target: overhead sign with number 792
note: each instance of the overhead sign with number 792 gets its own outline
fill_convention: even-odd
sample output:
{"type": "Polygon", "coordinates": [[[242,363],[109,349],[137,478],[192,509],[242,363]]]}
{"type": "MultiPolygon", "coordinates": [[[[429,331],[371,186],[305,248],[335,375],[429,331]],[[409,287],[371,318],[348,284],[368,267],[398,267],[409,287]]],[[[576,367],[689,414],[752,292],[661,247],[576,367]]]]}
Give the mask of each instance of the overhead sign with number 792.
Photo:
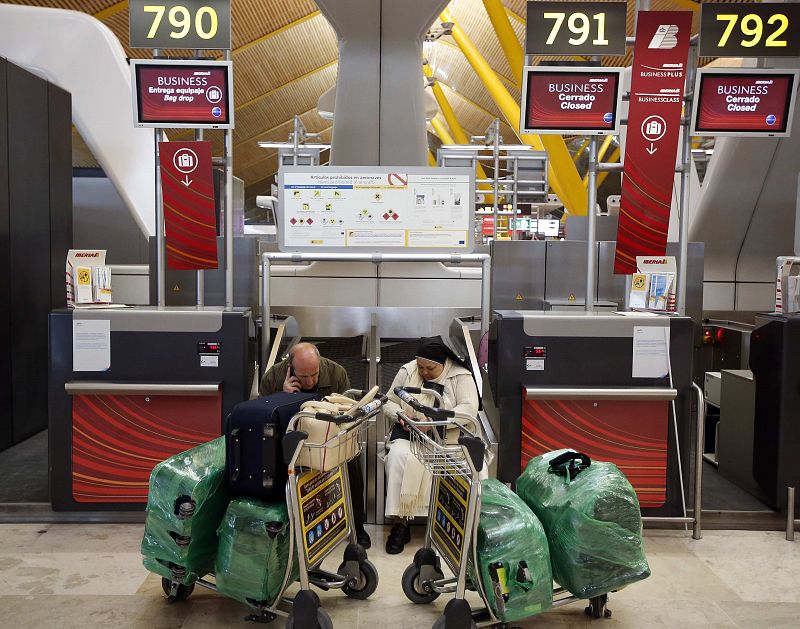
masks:
{"type": "Polygon", "coordinates": [[[231,43],[230,0],[130,0],[129,5],[130,27],[130,48],[230,49],[231,43]]]}
{"type": "Polygon", "coordinates": [[[796,56],[800,55],[800,3],[765,3],[761,4],[703,3],[701,9],[700,56],[773,57],[796,56]]]}

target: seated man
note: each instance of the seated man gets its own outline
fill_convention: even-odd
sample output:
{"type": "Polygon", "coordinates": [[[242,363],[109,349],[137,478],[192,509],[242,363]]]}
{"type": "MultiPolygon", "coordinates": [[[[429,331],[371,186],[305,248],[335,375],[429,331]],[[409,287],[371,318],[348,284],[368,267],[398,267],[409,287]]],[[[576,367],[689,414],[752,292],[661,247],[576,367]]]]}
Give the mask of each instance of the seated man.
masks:
{"type": "MultiPolygon", "coordinates": [[[[344,392],[350,388],[349,378],[345,369],[338,363],[320,356],[318,349],[313,344],[304,342],[291,347],[287,358],[274,364],[263,376],[260,385],[260,395],[268,395],[279,391],[317,393],[321,396],[344,392]]],[[[359,461],[355,459],[348,462],[348,469],[353,509],[353,517],[359,544],[366,549],[371,547],[371,540],[364,527],[365,511],[363,496],[363,477],[359,461]]]]}
{"type": "MultiPolygon", "coordinates": [[[[393,392],[395,387],[422,387],[436,390],[444,398],[444,407],[475,416],[479,406],[477,390],[471,372],[461,365],[457,357],[438,336],[421,340],[417,348],[415,359],[401,367],[388,393],[389,400],[384,405],[383,409],[389,425],[397,420],[397,413],[400,409],[409,417],[418,421],[425,418],[397,398],[393,392]]],[[[410,540],[410,530],[407,520],[416,516],[427,516],[431,485],[431,478],[420,462],[411,454],[408,429],[399,421],[392,430],[387,448],[388,452],[385,459],[386,481],[385,515],[395,521],[386,542],[386,553],[399,554],[410,540]]],[[[422,394],[416,396],[424,405],[439,406],[431,395],[422,394]]],[[[448,429],[447,440],[458,438],[458,428],[448,429]]]]}

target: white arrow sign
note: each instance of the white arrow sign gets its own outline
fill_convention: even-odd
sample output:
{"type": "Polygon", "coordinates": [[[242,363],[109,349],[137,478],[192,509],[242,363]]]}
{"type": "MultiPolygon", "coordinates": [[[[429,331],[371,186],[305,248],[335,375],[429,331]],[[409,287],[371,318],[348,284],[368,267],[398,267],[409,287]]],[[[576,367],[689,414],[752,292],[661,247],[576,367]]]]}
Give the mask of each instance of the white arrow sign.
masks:
{"type": "Polygon", "coordinates": [[[658,150],[656,146],[655,148],[652,142],[650,146],[650,147],[646,149],[649,154],[652,155],[658,150]]]}
{"type": "Polygon", "coordinates": [[[187,174],[182,182],[187,188],[189,187],[193,180],[189,179],[188,176],[187,174]]]}

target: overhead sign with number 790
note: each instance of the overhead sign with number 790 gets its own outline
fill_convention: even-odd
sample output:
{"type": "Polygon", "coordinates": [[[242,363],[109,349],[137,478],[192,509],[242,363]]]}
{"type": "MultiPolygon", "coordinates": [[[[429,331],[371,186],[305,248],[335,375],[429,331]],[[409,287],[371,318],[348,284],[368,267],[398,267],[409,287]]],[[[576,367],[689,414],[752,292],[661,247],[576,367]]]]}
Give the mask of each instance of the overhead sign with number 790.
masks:
{"type": "Polygon", "coordinates": [[[129,5],[130,27],[130,47],[138,48],[227,49],[231,48],[231,39],[230,0],[130,0],[129,5]]]}
{"type": "Polygon", "coordinates": [[[627,3],[621,2],[537,2],[527,3],[527,20],[526,55],[621,55],[625,54],[626,38],[626,19],[627,3]]]}

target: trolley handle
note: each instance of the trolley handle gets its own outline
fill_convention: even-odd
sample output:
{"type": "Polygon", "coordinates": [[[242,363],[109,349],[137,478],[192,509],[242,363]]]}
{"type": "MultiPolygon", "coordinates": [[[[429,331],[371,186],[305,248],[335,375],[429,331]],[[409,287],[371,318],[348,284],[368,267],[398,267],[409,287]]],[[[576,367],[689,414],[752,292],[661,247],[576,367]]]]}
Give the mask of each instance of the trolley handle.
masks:
{"type": "MultiPolygon", "coordinates": [[[[433,408],[422,404],[410,393],[423,393],[422,389],[409,387],[395,387],[394,392],[397,397],[417,411],[432,419],[440,421],[455,417],[455,412],[451,410],[440,408],[433,408]]],[[[446,425],[451,422],[445,422],[446,425]]],[[[426,389],[424,392],[427,393],[426,389]]]]}
{"type": "Polygon", "coordinates": [[[357,409],[352,415],[343,413],[336,414],[336,415],[320,411],[315,413],[315,418],[319,420],[331,422],[336,424],[349,423],[365,417],[368,417],[376,413],[387,400],[387,396],[384,394],[365,405],[357,409]]]}

